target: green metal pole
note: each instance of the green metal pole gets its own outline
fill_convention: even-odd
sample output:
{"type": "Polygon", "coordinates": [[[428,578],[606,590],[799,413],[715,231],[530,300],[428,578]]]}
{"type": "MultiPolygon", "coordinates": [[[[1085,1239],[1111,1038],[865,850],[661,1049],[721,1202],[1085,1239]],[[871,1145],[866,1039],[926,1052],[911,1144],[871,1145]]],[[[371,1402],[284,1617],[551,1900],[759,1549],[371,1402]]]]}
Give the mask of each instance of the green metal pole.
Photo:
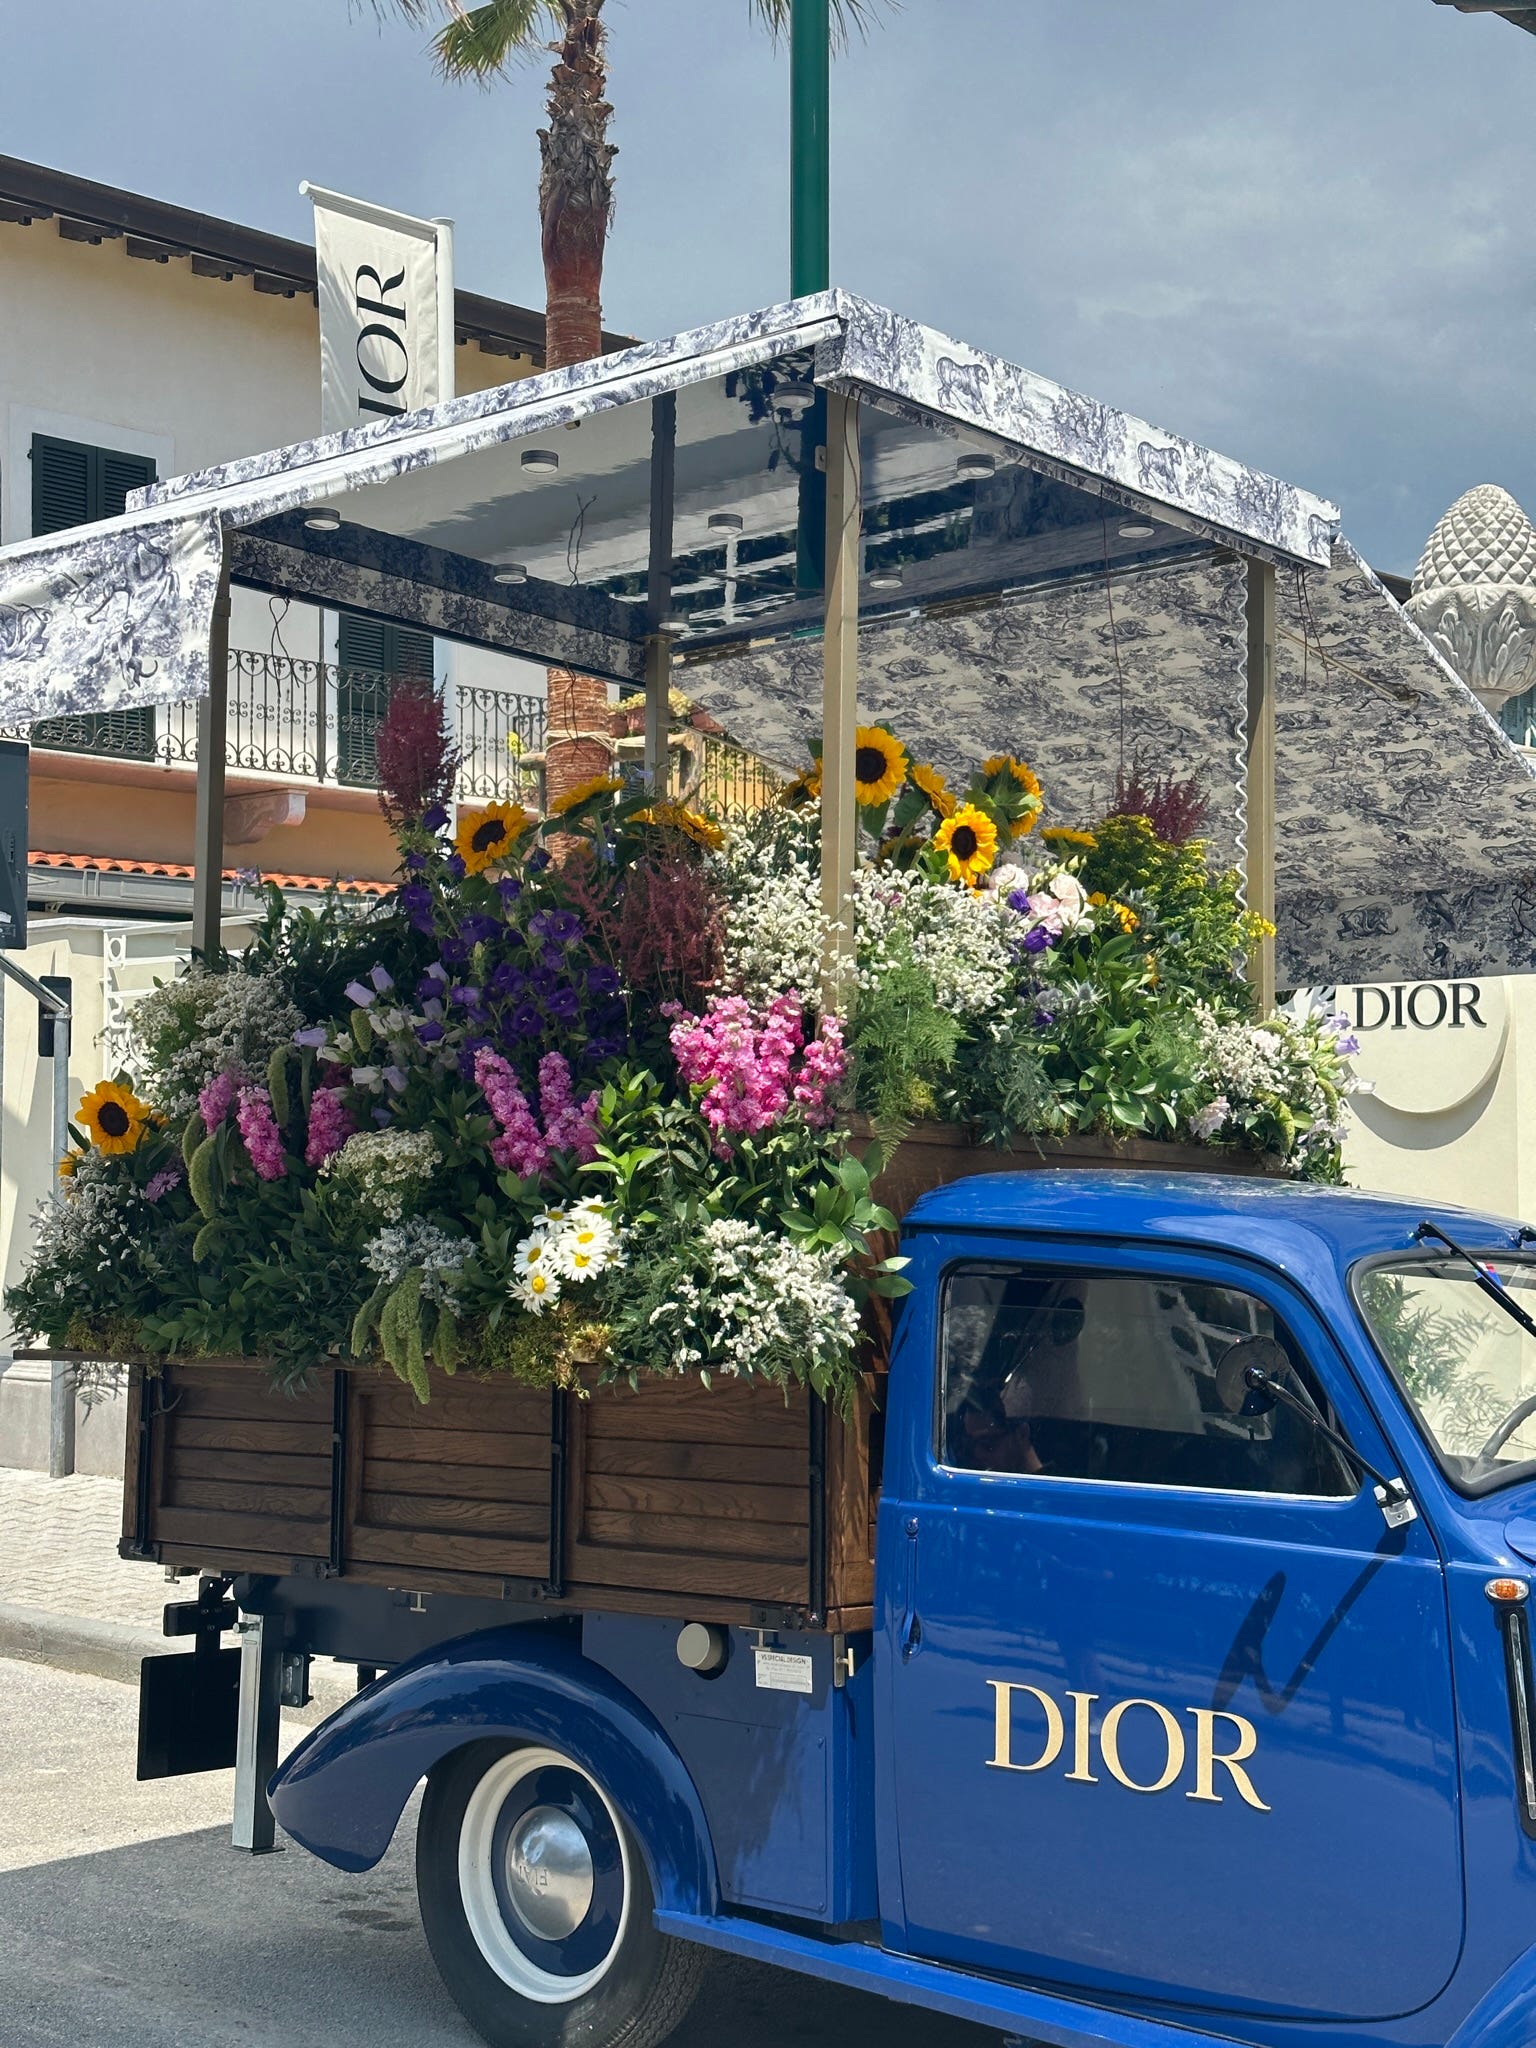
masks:
{"type": "Polygon", "coordinates": [[[830,0],[791,0],[791,295],[796,298],[830,288],[830,0]]]}

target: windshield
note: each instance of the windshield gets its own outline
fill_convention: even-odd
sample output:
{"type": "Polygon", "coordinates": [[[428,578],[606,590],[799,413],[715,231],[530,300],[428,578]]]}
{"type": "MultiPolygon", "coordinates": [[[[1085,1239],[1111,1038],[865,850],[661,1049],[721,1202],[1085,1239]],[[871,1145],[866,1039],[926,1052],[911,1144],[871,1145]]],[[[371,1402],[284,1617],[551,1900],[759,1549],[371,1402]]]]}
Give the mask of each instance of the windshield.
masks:
{"type": "MultiPolygon", "coordinates": [[[[1464,1490],[1480,1492],[1530,1474],[1536,1463],[1536,1341],[1479,1284],[1476,1275],[1459,1259],[1434,1257],[1377,1263],[1356,1274],[1355,1293],[1379,1346],[1409,1398],[1444,1470],[1464,1490]]],[[[1495,1254],[1484,1268],[1527,1315],[1536,1316],[1536,1263],[1495,1254]]]]}

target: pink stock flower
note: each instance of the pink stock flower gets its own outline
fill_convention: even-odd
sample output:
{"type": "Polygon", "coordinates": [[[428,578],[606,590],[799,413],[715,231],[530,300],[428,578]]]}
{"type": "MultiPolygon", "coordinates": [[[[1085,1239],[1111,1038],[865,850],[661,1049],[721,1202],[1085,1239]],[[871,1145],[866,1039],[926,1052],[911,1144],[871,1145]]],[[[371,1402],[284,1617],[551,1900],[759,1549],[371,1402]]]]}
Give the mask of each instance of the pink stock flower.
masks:
{"type": "Polygon", "coordinates": [[[525,1179],[543,1174],[549,1164],[549,1146],[507,1060],[484,1046],[475,1052],[474,1074],[501,1132],[491,1145],[492,1160],[500,1169],[510,1169],[525,1179]]]}
{"type": "Polygon", "coordinates": [[[573,1151],[582,1164],[595,1158],[598,1135],[596,1119],[598,1095],[595,1090],[579,1105],[574,1101],[569,1064],[559,1052],[551,1051],[542,1057],[539,1067],[539,1097],[547,1144],[552,1149],[573,1151]]]}
{"type": "Polygon", "coordinates": [[[305,1162],[312,1168],[318,1168],[338,1151],[356,1127],[340,1089],[322,1086],[314,1089],[311,1096],[305,1162]]]}
{"type": "Polygon", "coordinates": [[[832,1121],[833,1112],[829,1099],[837,1093],[846,1078],[848,1061],[839,1018],[829,1015],[822,1018],[816,1038],[806,1047],[800,1077],[795,1086],[794,1097],[812,1128],[823,1128],[832,1121]]]}
{"type": "Polygon", "coordinates": [[[259,1178],[270,1182],[283,1177],[286,1170],[282,1135],[274,1117],[270,1096],[265,1088],[246,1087],[239,1090],[237,1102],[237,1122],[240,1134],[259,1178]]]}
{"type": "Polygon", "coordinates": [[[222,1123],[234,1105],[236,1094],[236,1084],[232,1075],[227,1071],[212,1077],[199,1093],[199,1109],[208,1136],[222,1123]]]}
{"type": "Polygon", "coordinates": [[[684,1081],[705,1091],[700,1106],[718,1141],[724,1142],[727,1133],[756,1134],[778,1122],[797,1104],[813,1125],[830,1121],[829,1096],[843,1079],[847,1064],[838,1020],[825,1018],[809,1048],[805,1044],[803,1007],[797,991],[779,994],[758,1017],[742,997],[711,998],[704,1017],[679,1017],[672,1026],[671,1043],[684,1081]]]}

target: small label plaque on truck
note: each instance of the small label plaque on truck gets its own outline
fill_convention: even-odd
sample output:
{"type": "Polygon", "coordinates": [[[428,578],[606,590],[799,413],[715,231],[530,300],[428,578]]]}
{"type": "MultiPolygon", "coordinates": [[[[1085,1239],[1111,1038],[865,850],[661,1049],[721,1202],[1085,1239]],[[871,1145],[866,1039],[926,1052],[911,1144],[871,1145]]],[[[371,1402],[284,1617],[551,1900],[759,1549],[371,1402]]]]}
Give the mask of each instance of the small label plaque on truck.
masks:
{"type": "Polygon", "coordinates": [[[811,1656],[757,1647],[755,1654],[756,1688],[810,1695],[813,1691],[813,1661],[811,1656]]]}

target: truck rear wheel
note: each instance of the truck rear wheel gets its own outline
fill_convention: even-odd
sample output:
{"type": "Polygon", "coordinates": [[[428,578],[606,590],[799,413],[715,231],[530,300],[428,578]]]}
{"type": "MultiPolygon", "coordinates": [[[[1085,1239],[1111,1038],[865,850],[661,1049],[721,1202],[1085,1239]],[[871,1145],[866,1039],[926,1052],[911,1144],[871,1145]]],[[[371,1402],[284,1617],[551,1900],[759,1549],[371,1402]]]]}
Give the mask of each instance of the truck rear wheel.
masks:
{"type": "Polygon", "coordinates": [[[661,1936],[652,1925],[653,1891],[633,1831],[606,1794],[577,1763],[554,1749],[481,1742],[449,1757],[430,1775],[417,1831],[417,1891],[427,1941],[446,1987],[490,2048],[656,2048],[678,2028],[697,1994],[705,1957],[697,1947],[661,1936]]]}

